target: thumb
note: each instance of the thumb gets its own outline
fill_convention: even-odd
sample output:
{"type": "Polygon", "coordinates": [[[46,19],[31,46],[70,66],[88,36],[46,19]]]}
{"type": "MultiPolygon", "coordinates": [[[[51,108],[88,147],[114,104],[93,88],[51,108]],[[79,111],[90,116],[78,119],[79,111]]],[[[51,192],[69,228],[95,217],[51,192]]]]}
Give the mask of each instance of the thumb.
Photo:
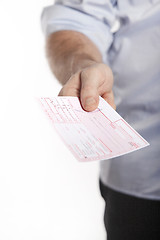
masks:
{"type": "Polygon", "coordinates": [[[98,92],[99,82],[97,74],[95,74],[93,70],[91,71],[90,69],[82,72],[81,73],[81,87],[80,98],[82,106],[86,111],[93,111],[98,107],[99,101],[99,94],[98,92]]]}

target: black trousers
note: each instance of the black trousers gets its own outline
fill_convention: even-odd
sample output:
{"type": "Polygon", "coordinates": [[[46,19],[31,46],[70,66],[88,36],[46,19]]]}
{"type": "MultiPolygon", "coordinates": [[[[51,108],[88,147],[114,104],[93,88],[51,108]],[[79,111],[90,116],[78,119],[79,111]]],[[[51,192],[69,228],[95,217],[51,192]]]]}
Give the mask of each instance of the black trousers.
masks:
{"type": "Polygon", "coordinates": [[[104,222],[107,233],[107,240],[160,240],[160,201],[154,200],[149,200],[130,196],[113,190],[107,187],[100,181],[100,188],[101,194],[105,201],[105,205],[104,222]]]}

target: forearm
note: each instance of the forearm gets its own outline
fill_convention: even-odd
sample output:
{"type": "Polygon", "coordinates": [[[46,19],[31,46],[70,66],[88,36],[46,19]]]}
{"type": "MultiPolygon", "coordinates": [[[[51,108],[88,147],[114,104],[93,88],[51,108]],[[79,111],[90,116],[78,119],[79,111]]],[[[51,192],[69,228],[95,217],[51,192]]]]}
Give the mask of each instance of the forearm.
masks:
{"type": "Polygon", "coordinates": [[[52,71],[61,84],[64,85],[71,76],[75,73],[81,69],[86,67],[92,64],[95,62],[99,63],[102,62],[102,57],[99,51],[92,41],[89,39],[84,35],[78,32],[72,31],[60,31],[52,34],[48,37],[46,47],[47,57],[52,71]]]}

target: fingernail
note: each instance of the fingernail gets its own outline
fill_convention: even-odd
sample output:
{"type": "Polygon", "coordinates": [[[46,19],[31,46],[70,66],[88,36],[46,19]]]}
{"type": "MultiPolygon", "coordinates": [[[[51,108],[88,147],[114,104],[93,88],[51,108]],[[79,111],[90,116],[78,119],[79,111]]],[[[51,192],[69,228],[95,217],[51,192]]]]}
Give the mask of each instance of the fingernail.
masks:
{"type": "Polygon", "coordinates": [[[87,107],[92,105],[96,103],[95,99],[91,97],[92,98],[87,98],[85,102],[85,106],[87,107]]]}

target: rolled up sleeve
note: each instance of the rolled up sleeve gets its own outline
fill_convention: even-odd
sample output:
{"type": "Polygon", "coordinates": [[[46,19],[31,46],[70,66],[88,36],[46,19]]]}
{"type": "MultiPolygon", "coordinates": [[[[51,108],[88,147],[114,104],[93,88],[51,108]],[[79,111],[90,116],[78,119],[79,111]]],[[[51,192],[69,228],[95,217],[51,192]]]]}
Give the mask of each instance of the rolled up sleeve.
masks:
{"type": "Polygon", "coordinates": [[[90,1],[84,0],[86,1],[80,0],[56,0],[54,4],[45,8],[42,13],[41,18],[42,29],[46,37],[55,32],[63,30],[71,30],[80,32],[87,36],[98,48],[104,58],[112,42],[113,38],[112,34],[110,30],[115,18],[112,6],[109,0],[96,0],[90,1]]]}

